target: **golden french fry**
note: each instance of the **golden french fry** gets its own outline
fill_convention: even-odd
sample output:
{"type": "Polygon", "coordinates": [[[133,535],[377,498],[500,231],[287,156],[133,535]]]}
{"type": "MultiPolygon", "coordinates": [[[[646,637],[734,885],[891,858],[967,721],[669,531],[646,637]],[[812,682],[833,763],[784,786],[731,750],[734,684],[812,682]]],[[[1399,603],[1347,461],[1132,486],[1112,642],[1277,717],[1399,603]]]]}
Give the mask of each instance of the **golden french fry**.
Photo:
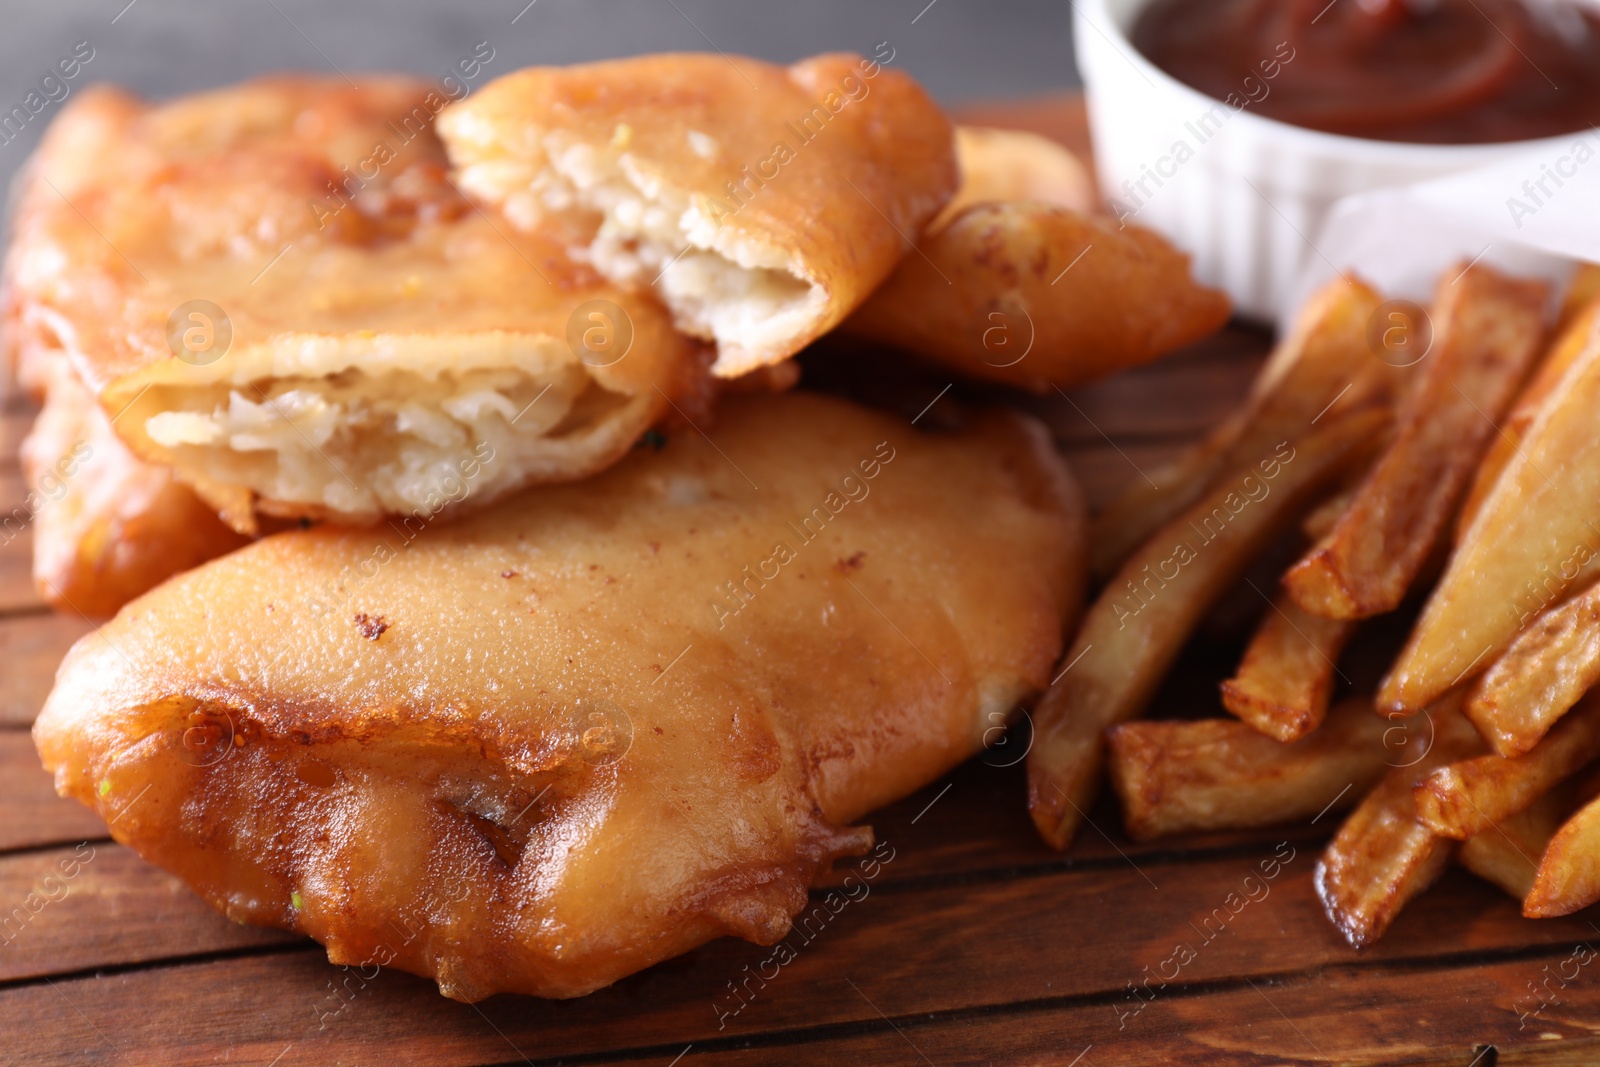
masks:
{"type": "Polygon", "coordinates": [[[1600,333],[1590,330],[1583,347],[1545,397],[1523,440],[1470,522],[1403,649],[1377,693],[1379,710],[1398,713],[1412,712],[1488,666],[1526,624],[1553,603],[1600,574],[1600,435],[1594,430],[1594,412],[1600,409],[1600,333]]]}
{"type": "Polygon", "coordinates": [[[1223,423],[1210,436],[1146,482],[1138,482],[1096,518],[1091,537],[1091,568],[1096,577],[1106,577],[1154,532],[1194,503],[1222,476],[1269,452],[1277,442],[1306,434],[1315,421],[1358,408],[1392,387],[1394,370],[1375,358],[1367,342],[1368,323],[1382,300],[1378,293],[1362,283],[1340,278],[1315,294],[1301,311],[1290,334],[1280,342],[1256,382],[1245,408],[1223,423]]]}
{"type": "Polygon", "coordinates": [[[1562,305],[1557,327],[1563,330],[1600,299],[1600,265],[1592,263],[1580,263],[1574,273],[1563,296],[1562,305]]]}
{"type": "Polygon", "coordinates": [[[1594,584],[1565,601],[1542,612],[1524,629],[1477,682],[1466,704],[1466,713],[1499,757],[1513,757],[1528,752],[1600,677],[1600,584],[1594,584]]]}
{"type": "Polygon", "coordinates": [[[1342,825],[1317,865],[1313,884],[1329,918],[1351,945],[1360,948],[1375,942],[1382,935],[1408,901],[1430,886],[1448,863],[1455,842],[1437,835],[1416,819],[1412,792],[1415,781],[1436,767],[1464,757],[1481,748],[1481,741],[1456,711],[1457,698],[1452,697],[1428,713],[1436,728],[1431,748],[1413,765],[1391,769],[1342,825]]]}
{"type": "Polygon", "coordinates": [[[966,208],[976,203],[996,201],[1037,201],[1087,213],[1095,208],[1093,185],[1086,168],[1073,153],[1055,141],[1027,131],[959,125],[955,127],[955,149],[961,179],[955,195],[926,230],[933,233],[966,208]]]}
{"type": "Polygon", "coordinates": [[[1470,837],[1461,846],[1456,859],[1468,870],[1498,886],[1520,901],[1526,898],[1534,885],[1540,859],[1550,841],[1572,810],[1570,800],[1559,789],[1540,797],[1529,807],[1470,837]]]}
{"type": "MultiPolygon", "coordinates": [[[[1501,473],[1515,455],[1540,407],[1571,366],[1583,353],[1600,322],[1600,301],[1573,305],[1573,294],[1579,290],[1576,281],[1568,296],[1568,306],[1563,313],[1563,321],[1553,344],[1503,420],[1480,464],[1457,518],[1455,537],[1458,542],[1501,473]]],[[[1599,277],[1600,268],[1591,268],[1599,277]]]]}
{"type": "Polygon", "coordinates": [[[1028,760],[1030,812],[1040,833],[1052,847],[1065,848],[1098,785],[1105,728],[1138,715],[1203,613],[1239,576],[1252,559],[1323,490],[1351,464],[1363,460],[1388,425],[1388,412],[1380,408],[1344,415],[1293,445],[1283,441],[1220,483],[1206,497],[1158,531],[1123,567],[1093,605],[1054,682],[1035,713],[1036,739],[1028,760]]]}
{"type": "Polygon", "coordinates": [[[1561,781],[1600,755],[1600,691],[1579,703],[1538,745],[1524,755],[1510,758],[1489,754],[1435,770],[1418,784],[1415,799],[1418,819],[1439,835],[1463,840],[1526,807],[1561,781]]]}
{"type": "Polygon", "coordinates": [[[1338,519],[1350,505],[1355,496],[1357,487],[1351,486],[1331,496],[1306,515],[1301,525],[1302,532],[1312,542],[1319,541],[1329,533],[1338,519]]]}
{"type": "Polygon", "coordinates": [[[1435,337],[1418,382],[1400,414],[1395,441],[1368,476],[1329,534],[1284,575],[1284,586],[1306,611],[1335,618],[1364,618],[1395,609],[1426,563],[1501,415],[1541,348],[1547,287],[1541,282],[1512,279],[1481,265],[1469,267],[1452,281],[1442,281],[1434,303],[1435,337]]]}
{"type": "Polygon", "coordinates": [[[1279,742],[1291,742],[1317,729],[1326,714],[1332,691],[1337,659],[1358,623],[1307,614],[1287,596],[1280,594],[1266,613],[1245,652],[1234,677],[1221,683],[1221,697],[1224,708],[1259,732],[1279,742]]]}
{"type": "Polygon", "coordinates": [[[1556,917],[1572,913],[1600,900],[1600,798],[1588,802],[1566,821],[1550,840],[1540,859],[1533,885],[1524,898],[1523,915],[1532,918],[1556,917]]]}
{"type": "MultiPolygon", "coordinates": [[[[1114,726],[1107,733],[1110,778],[1121,800],[1127,832],[1138,841],[1180,832],[1260,827],[1315,816],[1324,811],[1353,805],[1399,756],[1384,741],[1395,726],[1372,714],[1370,701],[1357,699],[1341,703],[1318,731],[1295,743],[1283,744],[1234,719],[1136,721],[1114,726]]],[[[1411,720],[1406,729],[1422,729],[1421,721],[1411,720]]]]}

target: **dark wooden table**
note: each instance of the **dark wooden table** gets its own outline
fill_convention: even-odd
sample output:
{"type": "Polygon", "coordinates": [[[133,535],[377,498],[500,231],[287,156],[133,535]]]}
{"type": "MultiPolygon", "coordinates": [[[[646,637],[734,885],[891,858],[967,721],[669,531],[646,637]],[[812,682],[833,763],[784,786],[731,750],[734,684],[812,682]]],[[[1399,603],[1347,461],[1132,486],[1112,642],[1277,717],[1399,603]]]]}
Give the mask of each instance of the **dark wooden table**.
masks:
{"type": "MultiPolygon", "coordinates": [[[[1055,854],[1037,842],[1024,811],[1020,737],[871,819],[894,858],[824,925],[788,938],[796,957],[780,970],[766,964],[771,950],[724,939],[576,1002],[501,996],[472,1007],[441,998],[431,984],[402,973],[363,974],[329,965],[317,944],[275,931],[236,926],[109,838],[106,827],[78,803],[55,798],[27,734],[62,652],[92,624],[45,611],[28,582],[28,536],[0,544],[0,1064],[454,1065],[459,1064],[1027,1064],[1371,1062],[1472,1065],[1600,1062],[1600,969],[1568,963],[1577,945],[1600,940],[1589,913],[1540,923],[1521,918],[1516,902],[1456,869],[1408,909],[1378,946],[1361,954],[1346,947],[1325,920],[1310,888],[1313,864],[1337,817],[1279,830],[1136,844],[1123,837],[1114,806],[1102,802],[1068,854],[1055,854]],[[1250,905],[1214,918],[1265,858],[1290,858],[1250,905]],[[1164,986],[1155,978],[1182,944],[1194,955],[1164,986]]],[[[1215,422],[1240,397],[1268,345],[1264,334],[1238,327],[1174,360],[1051,400],[1020,400],[1048,421],[1095,503],[1102,502],[1215,422]]],[[[1232,668],[1241,626],[1224,610],[1161,691],[1155,714],[1220,715],[1214,684],[1232,668]]],[[[1068,100],[984,112],[1073,141],[1082,137],[1081,112],[1068,100]]],[[[32,412],[16,401],[0,413],[0,501],[21,500],[14,452],[32,412]]],[[[901,397],[934,397],[946,381],[929,375],[896,379],[901,397]]],[[[807,366],[814,383],[831,378],[826,359],[807,366]]],[[[840,870],[812,894],[824,907],[840,870]]]]}

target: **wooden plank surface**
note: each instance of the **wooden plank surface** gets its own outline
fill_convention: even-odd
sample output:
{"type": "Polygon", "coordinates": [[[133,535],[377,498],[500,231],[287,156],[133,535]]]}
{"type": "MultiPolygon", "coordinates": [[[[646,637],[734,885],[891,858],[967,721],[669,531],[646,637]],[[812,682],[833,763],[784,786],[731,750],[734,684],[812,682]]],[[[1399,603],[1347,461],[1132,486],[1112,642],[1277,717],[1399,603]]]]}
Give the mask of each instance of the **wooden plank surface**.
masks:
{"type": "MultiPolygon", "coordinates": [[[[538,1063],[593,1052],[606,1029],[621,1027],[631,1051],[699,1045],[807,1043],[813,1030],[877,1030],[885,1020],[974,1019],[1056,1007],[1093,1008],[1074,1021],[1087,1044],[1137,1046],[1163,1032],[1157,1005],[1252,983],[1268,989],[1336,972],[1356,957],[1328,931],[1309,890],[1310,851],[1299,854],[1270,893],[1228,921],[1195,928],[1271,851],[1201,863],[1147,864],[1144,872],[1169,887],[1154,889],[1133,872],[1096,871],[873,893],[842,910],[808,942],[791,934],[797,957],[783,968],[763,966],[771,951],[732,941],[719,942],[575,1002],[502,996],[474,1007],[443,1000],[428,983],[407,975],[329,968],[311,948],[60,980],[55,988],[30,983],[0,997],[0,1028],[43,1019],[51,1032],[83,1034],[82,1059],[51,1049],[44,1063],[95,1062],[107,1052],[76,1019],[80,1010],[134,1062],[203,1063],[226,1056],[263,1063],[293,1044],[282,1064],[358,1064],[381,1046],[400,1063],[465,1064],[516,1060],[506,1045],[538,1063]],[[1179,946],[1190,946],[1194,958],[1177,968],[1179,946]],[[1172,982],[1140,984],[1164,969],[1172,982]],[[176,1033],[169,1024],[179,1012],[190,1020],[176,1033]]],[[[1513,903],[1464,874],[1454,873],[1430,896],[1427,916],[1414,909],[1357,968],[1374,984],[1370,1003],[1405,992],[1407,1011],[1428,1021],[1410,1041],[1428,1048],[1427,1028],[1447,1024],[1465,1040],[1505,1038],[1485,1009],[1538,1008],[1524,988],[1477,1006],[1437,979],[1381,988],[1390,975],[1516,962],[1511,972],[1538,983],[1545,965],[1567,958],[1575,945],[1599,940],[1584,920],[1541,925],[1531,944],[1513,903]]],[[[1265,1021],[1261,1003],[1247,1014],[1217,1012],[1215,1021],[1265,1021]]],[[[1286,1044],[1265,1044],[1256,1052],[1294,1056],[1286,1044]]],[[[926,1050],[934,1063],[945,1063],[945,1046],[926,1050]]],[[[1346,1041],[1362,1028],[1345,1019],[1346,1041]]]]}
{"type": "MultiPolygon", "coordinates": [[[[25,397],[6,394],[0,389],[4,399],[0,404],[0,519],[11,519],[9,523],[0,526],[0,616],[42,609],[42,602],[35,591],[31,578],[32,529],[26,514],[14,511],[23,505],[26,491],[17,461],[17,450],[33,419],[34,407],[25,397]]],[[[13,674],[7,661],[0,660],[7,679],[13,674]]],[[[4,722],[4,714],[0,711],[0,722],[4,722]]],[[[0,687],[10,685],[6,680],[0,687]]],[[[0,367],[0,376],[6,372],[0,367]]]]}
{"type": "MultiPolygon", "coordinates": [[[[769,949],[724,939],[575,1002],[500,996],[475,1007],[453,1003],[412,975],[336,968],[307,940],[228,923],[162,872],[109,841],[107,827],[78,804],[55,797],[25,731],[47,693],[58,656],[92,624],[42,612],[27,575],[28,533],[0,547],[0,1062],[22,1064],[442,1065],[544,1063],[878,1064],[1353,1063],[1505,1064],[1600,1061],[1600,970],[1573,947],[1600,941],[1590,913],[1542,923],[1521,919],[1515,902],[1458,870],[1411,906],[1376,947],[1358,954],[1338,940],[1311,892],[1311,867],[1338,817],[1276,830],[1135,843],[1123,837],[1114,805],[1103,799],[1068,854],[1045,850],[1025,814],[1018,747],[991,751],[869,820],[895,853],[865,895],[791,938],[795,960],[774,970],[769,949]]],[[[945,405],[1011,402],[1046,421],[1096,506],[1159,467],[1236,404],[1268,347],[1261,332],[1235,326],[1192,352],[1062,396],[1036,397],[956,384],[945,405]]],[[[806,381],[913,414],[951,383],[937,370],[875,356],[868,365],[819,353],[805,362],[806,381]]],[[[1248,601],[1229,623],[1225,609],[1184,657],[1156,700],[1158,715],[1218,715],[1214,685],[1231,667],[1248,601]]],[[[1082,112],[1070,100],[976,110],[971,117],[1083,141],[1082,112]]],[[[0,503],[11,508],[23,492],[12,454],[30,415],[24,403],[0,408],[0,503]]],[[[810,907],[827,908],[848,867],[819,883],[810,907]]],[[[1351,665],[1358,683],[1377,668],[1351,665]]]]}
{"type": "Polygon", "coordinates": [[[0,952],[0,982],[104,968],[265,945],[299,944],[298,940],[283,932],[234,924],[189,892],[178,879],[150,865],[124,847],[103,840],[0,857],[0,900],[16,901],[0,919],[4,950],[0,952]]]}
{"type": "Polygon", "coordinates": [[[0,678],[0,728],[28,726],[33,721],[51,687],[56,667],[71,644],[92,629],[92,622],[75,615],[63,615],[32,611],[8,616],[0,615],[0,678]]]}
{"type": "MultiPolygon", "coordinates": [[[[57,796],[49,774],[41,767],[29,734],[19,730],[2,730],[0,734],[0,863],[6,850],[37,848],[107,837],[106,828],[98,816],[80,804],[57,796]]],[[[0,905],[7,899],[0,895],[0,905]]]]}

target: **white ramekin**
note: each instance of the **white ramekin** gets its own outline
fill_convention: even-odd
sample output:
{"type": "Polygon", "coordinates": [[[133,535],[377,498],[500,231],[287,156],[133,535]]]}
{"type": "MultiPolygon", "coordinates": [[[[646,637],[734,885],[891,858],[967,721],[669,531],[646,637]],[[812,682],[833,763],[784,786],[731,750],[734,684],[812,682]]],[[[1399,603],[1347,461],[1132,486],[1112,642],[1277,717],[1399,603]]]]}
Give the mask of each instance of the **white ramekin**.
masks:
{"type": "Polygon", "coordinates": [[[1085,82],[1097,173],[1103,194],[1126,220],[1160,231],[1192,255],[1196,277],[1229,293],[1242,316],[1277,321],[1294,295],[1296,278],[1318,251],[1313,243],[1333,203],[1347,195],[1439,177],[1544,146],[1565,146],[1572,136],[1500,144],[1447,146],[1385,142],[1328,134],[1294,126],[1214,100],[1161,71],[1134,48],[1129,38],[1135,18],[1150,0],[1074,0],[1077,65],[1085,82]]]}

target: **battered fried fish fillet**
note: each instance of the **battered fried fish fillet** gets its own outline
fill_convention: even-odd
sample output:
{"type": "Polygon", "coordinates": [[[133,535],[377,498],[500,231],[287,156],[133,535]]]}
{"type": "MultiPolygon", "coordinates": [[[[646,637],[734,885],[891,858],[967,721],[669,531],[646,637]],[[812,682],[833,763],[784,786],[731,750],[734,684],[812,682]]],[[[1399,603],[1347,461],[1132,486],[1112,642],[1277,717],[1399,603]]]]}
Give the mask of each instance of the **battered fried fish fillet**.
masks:
{"type": "Polygon", "coordinates": [[[138,459],[118,439],[109,419],[63,361],[57,361],[46,386],[45,403],[21,449],[21,463],[28,487],[39,503],[33,510],[33,577],[41,595],[52,607],[93,617],[108,617],[130,600],[175,574],[243,545],[248,540],[228,527],[192,490],[175,479],[170,469],[138,459]]]}
{"type": "Polygon", "coordinates": [[[386,513],[433,513],[470,466],[472,503],[484,504],[525,485],[583,478],[615,461],[703,372],[703,360],[653,300],[618,290],[546,239],[521,233],[467,202],[452,185],[431,122],[445,101],[422,82],[376,78],[354,88],[343,80],[286,76],[151,107],[111,88],[81,92],[49,132],[21,205],[8,270],[16,331],[65,352],[135,455],[171,468],[241,530],[253,531],[256,513],[364,522],[386,513]]]}
{"type": "Polygon", "coordinates": [[[950,123],[910,77],[860,57],[830,53],[784,67],[723,55],[667,54],[560,68],[531,68],[503,77],[445,111],[439,123],[464,190],[499,206],[523,228],[560,225],[586,258],[613,280],[653,286],[672,310],[680,330],[717,343],[716,374],[731,378],[787,357],[837,324],[888,275],[913,238],[948,200],[958,183],[950,123]]]}
{"type": "Polygon", "coordinates": [[[920,253],[907,256],[894,274],[845,324],[845,330],[929,357],[967,375],[1042,391],[1067,387],[1149,361],[1212,333],[1227,321],[1231,304],[1222,292],[1199,285],[1190,275],[1187,257],[1154,232],[1037,201],[974,204],[919,244],[920,253]]]}
{"type": "Polygon", "coordinates": [[[712,441],[684,429],[584,485],[533,490],[483,513],[417,533],[321,528],[272,536],[163,584],[70,651],[34,735],[58,788],[105,813],[114,836],[178,875],[233,919],[296,929],[325,943],[334,962],[392,965],[436,978],[445,994],[470,1001],[500,991],[575,997],[725,933],[771,944],[785,934],[813,879],[837,857],[865,850],[872,832],[851,822],[927,782],[982,747],[983,733],[1044,682],[1082,598],[1084,527],[1079,493],[1041,427],[1019,415],[985,415],[961,433],[938,438],[839,400],[794,393],[728,401],[712,441]]]}
{"type": "Polygon", "coordinates": [[[1037,201],[1087,213],[1094,207],[1093,184],[1084,165],[1071,152],[1053,140],[1026,131],[965,125],[955,127],[955,142],[961,182],[956,194],[928,229],[931,234],[973,204],[994,201],[1037,201]]]}

